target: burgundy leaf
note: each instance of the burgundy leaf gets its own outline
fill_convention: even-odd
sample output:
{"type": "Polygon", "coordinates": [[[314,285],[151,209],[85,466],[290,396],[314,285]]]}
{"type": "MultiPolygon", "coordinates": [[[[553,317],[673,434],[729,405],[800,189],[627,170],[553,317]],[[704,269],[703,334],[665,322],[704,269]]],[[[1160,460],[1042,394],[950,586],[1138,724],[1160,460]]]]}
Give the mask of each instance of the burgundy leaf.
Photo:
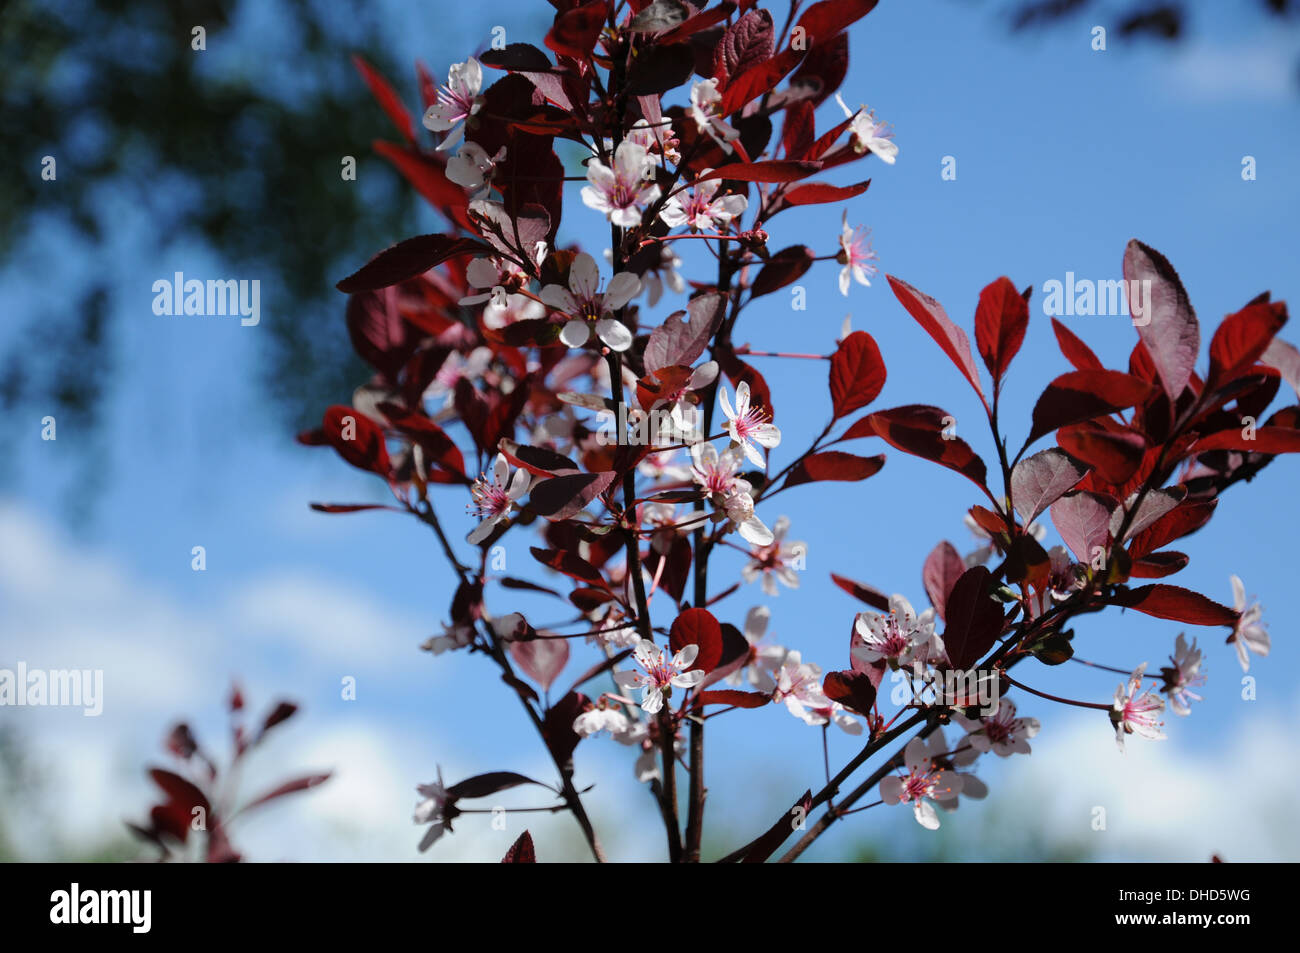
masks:
{"type": "Polygon", "coordinates": [[[790,160],[767,160],[755,162],[727,164],[714,169],[699,180],[726,179],[763,183],[776,183],[796,181],[821,170],[822,163],[818,161],[790,160]]]}
{"type": "Polygon", "coordinates": [[[948,599],[956,582],[967,568],[961,555],[951,543],[944,541],[936,546],[926,558],[922,573],[924,587],[932,605],[941,621],[946,621],[946,609],[948,599]]]}
{"type": "Polygon", "coordinates": [[[680,320],[682,311],[669,316],[662,325],[652,331],[646,346],[644,358],[647,374],[665,367],[677,365],[690,365],[701,355],[725,315],[726,296],[716,293],[709,293],[690,299],[687,309],[688,320],[680,320]]]}
{"type": "Polygon", "coordinates": [[[1155,617],[1206,626],[1235,626],[1240,615],[1232,609],[1218,603],[1201,594],[1181,587],[1164,584],[1153,584],[1135,589],[1118,593],[1115,598],[1115,603],[1155,617]]]}
{"type": "Polygon", "coordinates": [[[531,489],[529,506],[538,514],[553,520],[569,519],[579,513],[594,499],[608,488],[615,478],[615,473],[610,470],[598,473],[576,473],[553,477],[539,482],[531,489]]]}
{"type": "Polygon", "coordinates": [[[534,845],[529,831],[525,830],[509,849],[503,858],[501,863],[537,863],[534,845]]]}
{"type": "Polygon", "coordinates": [[[1002,276],[981,291],[975,318],[976,347],[997,386],[1021,346],[1027,329],[1029,316],[1028,303],[1008,277],[1002,276]]]}
{"type": "Polygon", "coordinates": [[[1140,339],[1145,346],[1169,398],[1176,401],[1191,378],[1200,345],[1199,326],[1193,309],[1176,271],[1159,252],[1134,239],[1128,243],[1123,262],[1123,272],[1127,285],[1130,308],[1140,339]],[[1150,288],[1149,297],[1141,288],[1150,288]],[[1134,313],[1144,308],[1145,314],[1134,313]]]}
{"type": "Polygon", "coordinates": [[[438,234],[428,234],[404,240],[379,253],[360,269],[337,283],[338,290],[351,293],[387,287],[420,275],[444,261],[458,256],[491,253],[491,247],[475,239],[438,234]]]}
{"type": "Polygon", "coordinates": [[[909,313],[938,344],[983,400],[983,395],[978,373],[971,353],[969,340],[965,332],[951,321],[941,305],[934,299],[894,276],[887,276],[891,288],[898,299],[909,313]]]}
{"type": "Polygon", "coordinates": [[[794,467],[785,482],[785,486],[790,487],[805,483],[823,481],[855,482],[869,478],[879,471],[885,463],[885,454],[867,458],[840,451],[824,451],[806,457],[794,467]]]}
{"type": "Polygon", "coordinates": [[[1087,491],[1081,491],[1063,496],[1050,506],[1051,518],[1063,540],[1079,561],[1091,564],[1095,548],[1099,547],[1104,551],[1108,550],[1110,517],[1116,506],[1116,500],[1104,495],[1087,491]]]}
{"type": "Polygon", "coordinates": [[[1077,484],[1087,472],[1087,468],[1062,450],[1050,448],[1017,462],[1011,473],[1010,492],[1016,510],[1026,525],[1077,484]]]}
{"type": "Polygon", "coordinates": [[[525,641],[509,641],[509,654],[522,670],[545,690],[548,690],[565,667],[570,657],[570,649],[567,638],[543,636],[525,641]]]}
{"type": "Polygon", "coordinates": [[[964,671],[973,668],[994,645],[1003,628],[1003,615],[1001,607],[989,594],[993,575],[984,566],[975,566],[965,571],[953,586],[946,603],[944,616],[946,623],[943,639],[949,658],[955,668],[964,671]]]}
{"type": "Polygon", "coordinates": [[[829,383],[833,406],[833,419],[838,419],[871,403],[880,393],[886,380],[886,368],[875,340],[866,331],[854,331],[842,340],[831,360],[829,383]]]}
{"type": "Polygon", "coordinates": [[[698,654],[690,670],[699,670],[707,673],[715,667],[721,659],[723,644],[721,628],[717,620],[706,608],[690,608],[679,614],[671,626],[669,638],[671,650],[675,653],[692,644],[698,646],[698,654]]]}
{"type": "Polygon", "coordinates": [[[830,578],[838,587],[866,604],[883,612],[889,611],[890,607],[889,597],[878,589],[833,573],[830,578]]]}
{"type": "Polygon", "coordinates": [[[1144,403],[1155,394],[1153,386],[1135,376],[1112,370],[1085,370],[1069,372],[1058,377],[1049,384],[1034,406],[1032,428],[1026,445],[1031,444],[1040,437],[1061,427],[1086,421],[1144,403]]]}

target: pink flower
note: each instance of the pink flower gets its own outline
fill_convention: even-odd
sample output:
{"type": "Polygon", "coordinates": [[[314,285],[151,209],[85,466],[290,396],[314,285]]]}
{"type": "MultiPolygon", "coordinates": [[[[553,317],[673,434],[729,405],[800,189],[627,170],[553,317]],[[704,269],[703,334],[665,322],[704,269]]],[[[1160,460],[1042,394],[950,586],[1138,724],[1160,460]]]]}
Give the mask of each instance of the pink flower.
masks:
{"type": "Polygon", "coordinates": [[[665,699],[671,696],[671,688],[689,689],[699,684],[706,675],[701,670],[687,671],[693,665],[698,654],[698,645],[688,645],[669,659],[666,652],[647,640],[641,640],[634,652],[634,658],[644,671],[617,672],[614,676],[616,683],[623,688],[642,687],[641,708],[649,714],[655,714],[661,710],[665,699]]]}
{"type": "MultiPolygon", "coordinates": [[[[728,684],[737,687],[747,684],[756,691],[770,693],[776,691],[777,683],[773,675],[787,655],[787,650],[778,645],[764,642],[770,617],[770,610],[762,605],[750,608],[746,616],[742,633],[748,645],[747,651],[736,662],[714,672],[722,674],[728,684]]],[[[709,683],[715,680],[712,673],[709,683]]]]}
{"type": "Polygon", "coordinates": [[[1028,740],[1038,733],[1041,724],[1034,718],[1017,718],[1015,704],[1004,697],[1000,702],[998,709],[993,715],[979,719],[969,719],[959,714],[954,715],[954,721],[967,732],[966,741],[976,753],[983,753],[991,750],[1000,757],[1008,757],[1014,753],[1030,754],[1031,750],[1028,740]]]}
{"type": "Polygon", "coordinates": [[[587,164],[587,177],[590,184],[582,189],[583,202],[589,207],[603,213],[612,224],[626,228],[640,224],[643,208],[658,199],[660,190],[654,179],[654,161],[650,159],[644,147],[630,140],[623,140],[616,150],[612,169],[604,165],[599,158],[592,158],[587,164]]]}
{"type": "Polygon", "coordinates": [[[509,464],[504,455],[498,454],[495,459],[491,478],[485,473],[480,475],[472,487],[473,503],[469,509],[482,520],[477,528],[470,533],[466,541],[475,546],[488,537],[497,525],[508,521],[516,502],[528,491],[531,480],[527,472],[521,468],[512,473],[509,464]]]}
{"type": "Polygon", "coordinates": [[[675,164],[681,163],[681,156],[678,148],[679,142],[675,135],[670,122],[666,119],[661,120],[652,126],[643,118],[638,120],[628,132],[625,139],[643,147],[657,165],[662,165],[665,159],[675,164]]]}
{"type": "Polygon", "coordinates": [[[1202,653],[1197,647],[1195,638],[1189,647],[1183,634],[1179,634],[1176,639],[1175,653],[1171,657],[1171,666],[1162,667],[1160,674],[1165,681],[1161,689],[1168,697],[1170,707],[1178,716],[1187,716],[1190,712],[1190,701],[1202,701],[1201,696],[1191,691],[1192,688],[1198,687],[1206,682],[1206,676],[1200,672],[1202,653]]]}
{"type": "MultiPolygon", "coordinates": [[[[686,193],[677,193],[668,198],[659,216],[662,221],[671,227],[687,226],[693,231],[724,231],[731,221],[744,213],[748,205],[746,196],[734,194],[726,194],[720,197],[714,197],[721,183],[717,178],[698,182],[686,193]]],[[[703,175],[711,170],[704,170],[703,175]]]]}
{"type": "Polygon", "coordinates": [[[893,133],[888,123],[877,121],[874,112],[863,106],[856,112],[851,111],[841,96],[837,93],[836,98],[847,118],[851,118],[851,139],[854,150],[859,154],[870,151],[888,164],[894,164],[899,150],[897,145],[892,141],[893,133]]]}
{"type": "Polygon", "coordinates": [[[720,509],[745,540],[753,545],[764,546],[771,544],[774,538],[772,532],[754,514],[751,484],[738,476],[742,454],[734,445],[720,454],[711,443],[701,442],[691,446],[693,463],[692,472],[695,481],[711,495],[715,508],[720,509]]]}
{"type": "Polygon", "coordinates": [[[444,631],[442,635],[431,637],[421,644],[420,648],[435,655],[465,647],[472,643],[475,633],[473,626],[469,623],[461,622],[454,625],[443,624],[444,631]]]}
{"type": "Polygon", "coordinates": [[[934,627],[935,612],[932,607],[917,616],[908,600],[899,593],[890,597],[890,610],[889,614],[859,613],[855,621],[855,634],[862,640],[850,650],[854,656],[868,663],[884,660],[894,669],[907,664],[917,655],[923,660],[928,658],[930,647],[935,638],[934,627]]]}
{"type": "Polygon", "coordinates": [[[736,129],[726,123],[718,113],[722,98],[719,92],[717,79],[710,79],[694,83],[690,96],[690,106],[691,114],[699,130],[708,134],[728,155],[734,151],[732,144],[740,135],[736,129]]]}
{"type": "Polygon", "coordinates": [[[777,579],[791,589],[799,588],[799,577],[795,567],[807,556],[807,544],[802,542],[785,543],[785,538],[791,522],[783,515],[773,525],[773,542],[767,546],[751,548],[751,561],[740,570],[745,583],[751,583],[761,575],[763,591],[769,596],[778,596],[777,579]]]}
{"type": "Polygon", "coordinates": [[[539,296],[547,306],[570,317],[559,337],[569,347],[582,347],[587,341],[593,324],[599,338],[613,351],[625,351],[632,345],[633,333],[612,315],[640,291],[640,281],[634,274],[623,272],[613,277],[604,292],[600,292],[600,275],[595,259],[587,253],[579,253],[571,264],[568,289],[555,285],[545,285],[539,296]]]}
{"type": "Polygon", "coordinates": [[[455,64],[450,68],[448,83],[439,90],[437,102],[429,106],[423,118],[424,127],[436,132],[450,132],[438,147],[439,151],[450,149],[460,141],[464,134],[465,121],[478,112],[482,104],[482,99],[479,94],[482,87],[481,65],[471,56],[466,62],[455,64]]]}
{"type": "Polygon", "coordinates": [[[657,266],[646,271],[642,276],[643,285],[647,291],[647,303],[652,307],[656,305],[662,297],[665,286],[674,293],[679,294],[685,290],[686,285],[685,278],[675,269],[682,264],[680,257],[666,244],[660,244],[660,260],[657,266]]]}
{"type": "Polygon", "coordinates": [[[881,798],[886,804],[911,803],[917,822],[926,829],[935,830],[941,825],[932,801],[945,801],[955,799],[962,789],[963,776],[937,767],[933,762],[925,741],[915,737],[904,750],[905,773],[888,776],[882,780],[879,789],[881,798]]]}
{"type": "Polygon", "coordinates": [[[728,420],[728,431],[734,444],[740,447],[751,462],[757,467],[765,468],[766,464],[756,444],[769,449],[779,446],[781,439],[780,429],[769,422],[770,416],[762,407],[751,407],[749,384],[742,380],[736,387],[734,410],[725,390],[719,388],[719,398],[723,412],[728,420]]]}
{"type": "Polygon", "coordinates": [[[575,733],[584,738],[606,731],[615,737],[626,733],[629,729],[629,720],[625,714],[616,708],[606,707],[606,700],[602,697],[597,705],[579,715],[575,720],[572,726],[575,733]]]}
{"type": "Polygon", "coordinates": [[[1231,579],[1234,595],[1234,608],[1241,615],[1228,642],[1235,642],[1239,660],[1244,671],[1249,671],[1249,652],[1262,656],[1268,656],[1271,646],[1271,640],[1266,628],[1262,621],[1262,608],[1257,602],[1248,606],[1243,583],[1238,576],[1233,575],[1231,579]]]}
{"type": "Polygon", "coordinates": [[[1124,738],[1126,734],[1136,734],[1149,740],[1162,740],[1166,737],[1162,730],[1163,722],[1157,717],[1164,707],[1164,701],[1149,690],[1139,695],[1146,666],[1143,662],[1134,670],[1126,685],[1121,685],[1117,688],[1110,718],[1116,727],[1116,739],[1119,749],[1124,752],[1124,738]]]}
{"type": "Polygon", "coordinates": [[[497,164],[505,158],[506,148],[502,147],[495,156],[489,157],[484,149],[475,142],[467,141],[454,156],[448,158],[445,171],[448,179],[461,187],[474,191],[483,190],[497,164]]]}
{"type": "Polygon", "coordinates": [[[837,256],[837,261],[844,266],[839,274],[839,289],[843,295],[848,296],[851,281],[855,280],[861,285],[870,286],[870,276],[876,274],[878,270],[873,263],[877,258],[875,252],[871,250],[869,236],[870,230],[860,226],[851,229],[847,222],[847,209],[843,213],[841,234],[839,240],[841,249],[837,256]]]}
{"type": "Polygon", "coordinates": [[[802,662],[799,651],[787,651],[775,673],[776,686],[772,694],[773,700],[784,704],[791,714],[811,726],[823,726],[833,722],[850,734],[860,734],[863,726],[839,704],[826,696],[822,687],[822,669],[815,664],[802,662]]]}
{"type": "Polygon", "coordinates": [[[417,786],[417,791],[422,799],[417,805],[414,812],[414,823],[419,824],[431,824],[417,847],[422,852],[426,850],[446,832],[450,830],[451,813],[454,809],[454,799],[444,785],[439,766],[437,781],[417,786]]]}

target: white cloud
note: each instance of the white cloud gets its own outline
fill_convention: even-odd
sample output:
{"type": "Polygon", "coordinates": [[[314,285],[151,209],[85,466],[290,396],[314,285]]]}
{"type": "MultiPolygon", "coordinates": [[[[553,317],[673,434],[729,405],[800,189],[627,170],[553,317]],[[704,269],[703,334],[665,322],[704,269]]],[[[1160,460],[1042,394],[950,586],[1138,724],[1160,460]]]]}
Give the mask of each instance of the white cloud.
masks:
{"type": "Polygon", "coordinates": [[[1203,43],[1189,43],[1171,54],[1158,68],[1166,87],[1178,97],[1209,103],[1270,100],[1290,101],[1295,97],[1296,57],[1294,51],[1258,43],[1230,45],[1203,43]]]}

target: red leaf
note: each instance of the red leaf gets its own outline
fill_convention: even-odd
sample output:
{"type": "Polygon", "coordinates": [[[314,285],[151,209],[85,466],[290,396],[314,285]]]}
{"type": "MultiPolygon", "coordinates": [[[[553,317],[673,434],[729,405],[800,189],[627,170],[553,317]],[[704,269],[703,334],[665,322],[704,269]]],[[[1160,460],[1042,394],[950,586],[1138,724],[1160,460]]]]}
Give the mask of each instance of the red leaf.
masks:
{"type": "Polygon", "coordinates": [[[541,563],[563,574],[601,589],[607,589],[601,573],[585,560],[572,553],[530,547],[530,553],[541,563]]]}
{"type": "MultiPolygon", "coordinates": [[[[849,46],[848,34],[841,32],[827,41],[817,43],[811,47],[798,69],[790,78],[790,88],[801,87],[815,89],[810,99],[800,101],[807,102],[814,107],[818,106],[838,90],[847,74],[849,46]]],[[[804,158],[818,158],[819,155],[805,154],[804,158]]]]}
{"type": "Polygon", "coordinates": [[[699,180],[727,179],[763,183],[776,183],[796,181],[821,170],[822,165],[821,161],[787,160],[764,160],[766,161],[733,163],[717,167],[699,180]]]}
{"type": "Polygon", "coordinates": [[[1176,540],[1195,532],[1207,523],[1217,507],[1217,499],[1207,500],[1185,500],[1172,510],[1160,517],[1148,527],[1133,535],[1127,551],[1132,558],[1140,559],[1176,540]]]}
{"type": "Polygon", "coordinates": [[[438,234],[428,234],[404,240],[379,253],[360,269],[337,283],[338,290],[349,293],[387,287],[420,275],[439,264],[451,258],[464,255],[492,253],[491,247],[475,239],[438,234]]]}
{"type": "Polygon", "coordinates": [[[1026,525],[1077,484],[1087,472],[1087,468],[1061,450],[1050,448],[1018,462],[1011,472],[1010,490],[1014,506],[1026,525]]]}
{"type": "Polygon", "coordinates": [[[453,801],[464,798],[471,799],[485,797],[503,790],[526,784],[541,784],[526,776],[514,772],[500,771],[486,773],[471,777],[449,787],[446,792],[453,801]]]}
{"type": "Polygon", "coordinates": [[[527,641],[510,641],[509,646],[510,655],[523,671],[544,689],[548,690],[565,667],[570,657],[570,649],[567,638],[541,636],[527,641]]]}
{"type": "Polygon", "coordinates": [[[1300,430],[1276,426],[1264,426],[1244,433],[1242,428],[1231,428],[1200,438],[1193,447],[1192,452],[1197,454],[1213,450],[1231,450],[1269,454],[1300,452],[1300,430]]]}
{"type": "Polygon", "coordinates": [[[1086,490],[1065,495],[1051,505],[1050,512],[1052,521],[1066,544],[1080,562],[1091,564],[1095,549],[1099,547],[1106,552],[1110,536],[1109,527],[1111,516],[1117,504],[1113,498],[1086,490]]]}
{"type": "Polygon", "coordinates": [[[953,323],[939,303],[934,299],[894,276],[887,276],[891,288],[898,299],[909,313],[936,342],[967,379],[983,401],[983,395],[978,373],[971,353],[969,340],[965,332],[953,323]]]}
{"type": "Polygon", "coordinates": [[[923,567],[923,584],[931,603],[941,621],[945,621],[947,601],[957,580],[966,570],[964,559],[951,543],[944,541],[936,546],[927,557],[923,567]]]}
{"type": "Polygon", "coordinates": [[[327,440],[345,460],[354,466],[387,477],[391,468],[383,433],[380,427],[364,414],[348,406],[335,405],[328,408],[324,416],[323,431],[327,440]]]}
{"type": "Polygon", "coordinates": [[[799,19],[797,26],[804,29],[808,46],[828,40],[873,10],[879,0],[821,0],[808,8],[799,19]]]}
{"type": "Polygon", "coordinates": [[[1001,633],[1004,619],[1001,607],[989,594],[993,575],[984,566],[976,566],[967,570],[959,577],[947,599],[944,616],[946,623],[943,639],[949,658],[954,668],[964,672],[975,666],[992,647],[1001,633]]]}
{"type": "Polygon", "coordinates": [[[389,142],[377,141],[371,144],[375,152],[389,160],[409,183],[436,209],[462,226],[468,227],[469,221],[465,211],[468,203],[466,190],[447,179],[444,165],[434,157],[424,154],[414,147],[403,147],[389,142]]]}
{"type": "Polygon", "coordinates": [[[501,863],[536,863],[536,857],[534,845],[529,831],[525,830],[509,849],[503,858],[501,863]]]}
{"type": "Polygon", "coordinates": [[[716,704],[748,709],[761,707],[772,701],[770,694],[759,692],[751,692],[736,690],[723,689],[699,692],[695,700],[695,706],[700,707],[716,704]]]}
{"type": "Polygon", "coordinates": [[[871,403],[880,393],[886,380],[886,368],[875,340],[866,331],[854,331],[842,340],[831,360],[829,382],[834,412],[833,419],[838,419],[871,403]]]}
{"type": "Polygon", "coordinates": [[[714,291],[690,299],[686,313],[689,317],[682,321],[683,312],[677,312],[665,319],[664,323],[652,331],[646,345],[644,358],[647,374],[662,368],[677,365],[690,365],[700,356],[725,316],[726,297],[714,291]]]}
{"type": "Polygon", "coordinates": [[[814,105],[806,99],[800,99],[790,104],[786,109],[782,131],[782,146],[784,150],[784,157],[788,159],[800,159],[815,142],[815,133],[814,105]]]}
{"type": "Polygon", "coordinates": [[[610,470],[598,473],[576,473],[553,477],[539,482],[531,489],[529,506],[538,514],[553,520],[569,519],[581,511],[613,482],[615,473],[610,470]]]}
{"type": "MultiPolygon", "coordinates": [[[[963,440],[954,436],[948,437],[954,419],[939,408],[926,405],[907,405],[893,409],[873,412],[865,418],[877,434],[897,449],[932,461],[961,473],[981,487],[985,488],[987,472],[985,464],[963,440]]],[[[860,420],[852,429],[859,428],[860,420]]]]}
{"type": "Polygon", "coordinates": [[[168,796],[174,806],[181,808],[188,814],[196,807],[202,808],[205,812],[210,812],[210,804],[206,796],[196,785],[179,775],[164,769],[154,768],[149,771],[150,777],[168,796]]]}
{"type": "Polygon", "coordinates": [[[1232,609],[1218,603],[1201,594],[1181,587],[1164,584],[1154,584],[1115,594],[1115,603],[1155,617],[1206,626],[1235,626],[1240,615],[1232,609]]]}
{"type": "Polygon", "coordinates": [[[690,670],[711,671],[721,659],[723,644],[721,628],[717,620],[706,608],[690,608],[681,613],[672,624],[669,636],[670,646],[674,653],[681,651],[686,645],[698,645],[698,654],[690,670]]]}
{"type": "Polygon", "coordinates": [[[1166,258],[1157,251],[1134,239],[1128,243],[1123,260],[1123,272],[1127,285],[1130,308],[1139,335],[1171,400],[1176,401],[1191,378],[1200,345],[1199,325],[1187,295],[1176,272],[1166,258]],[[1150,293],[1134,293],[1134,288],[1149,287],[1150,293]],[[1141,287],[1133,282],[1144,282],[1141,287]]]}
{"type": "Polygon", "coordinates": [[[836,186],[825,183],[812,183],[793,188],[782,197],[786,205],[795,206],[845,201],[866,192],[871,183],[871,179],[849,186],[836,186]]]}
{"type": "Polygon", "coordinates": [[[290,794],[308,790],[330,779],[332,773],[328,773],[305,776],[284,783],[248,803],[242,810],[246,811],[262,805],[268,802],[290,794]]]}
{"type": "Polygon", "coordinates": [[[768,11],[759,9],[750,9],[726,29],[714,52],[714,75],[724,86],[728,78],[756,65],[766,62],[772,55],[774,48],[772,17],[768,11]]]}
{"type": "Polygon", "coordinates": [[[1059,346],[1063,354],[1077,370],[1103,370],[1104,366],[1088,346],[1054,316],[1052,322],[1059,346]]]}
{"type": "Polygon", "coordinates": [[[759,272],[751,287],[752,297],[757,297],[774,292],[796,281],[807,272],[815,260],[815,254],[806,245],[796,245],[784,249],[770,257],[759,272]]]}
{"type": "Polygon", "coordinates": [[[591,0],[588,3],[557,13],[554,23],[544,40],[546,46],[555,52],[582,59],[592,52],[604,26],[607,13],[607,0],[591,0]]]}
{"type": "Polygon", "coordinates": [[[833,573],[831,577],[834,583],[843,590],[866,604],[883,612],[889,611],[890,605],[889,597],[884,593],[872,587],[833,573]]]}
{"type": "Polygon", "coordinates": [[[357,54],[352,57],[355,68],[359,71],[376,100],[406,140],[411,143],[415,142],[414,129],[411,117],[399,97],[385,78],[364,59],[357,54]]]}
{"type": "Polygon", "coordinates": [[[1061,427],[1086,421],[1144,403],[1157,392],[1153,386],[1137,377],[1115,370],[1085,370],[1068,372],[1053,380],[1037,401],[1033,411],[1033,424],[1026,445],[1031,444],[1040,437],[1061,427]]]}
{"type": "Polygon", "coordinates": [[[1140,433],[1127,429],[1111,430],[1092,425],[1075,425],[1059,429],[1057,439],[1062,447],[1092,467],[1100,479],[1115,487],[1124,487],[1141,466],[1147,450],[1146,440],[1140,433]]]}
{"type": "Polygon", "coordinates": [[[1259,302],[1225,318],[1216,330],[1210,345],[1210,370],[1206,388],[1213,389],[1238,377],[1250,369],[1265,352],[1277,333],[1287,321],[1285,305],[1259,302]]]}
{"type": "Polygon", "coordinates": [[[722,93],[719,109],[719,115],[728,116],[740,110],[756,97],[775,88],[776,84],[798,65],[805,55],[804,51],[787,49],[765,61],[757,64],[731,78],[722,93]]]}
{"type": "Polygon", "coordinates": [[[823,690],[827,697],[864,716],[869,715],[875,702],[877,691],[869,675],[853,670],[827,672],[823,681],[823,690]]]}
{"type": "Polygon", "coordinates": [[[1130,576],[1138,578],[1161,578],[1178,572],[1188,564],[1190,558],[1184,553],[1170,550],[1154,553],[1142,558],[1133,560],[1130,570],[1130,576]]]}
{"type": "Polygon", "coordinates": [[[826,481],[855,482],[871,477],[883,467],[886,458],[883,454],[868,458],[840,451],[825,451],[807,456],[794,468],[786,479],[785,486],[789,487],[811,482],[826,481]]]}
{"type": "Polygon", "coordinates": [[[981,291],[975,318],[975,331],[977,348],[996,385],[1005,373],[1010,363],[1020,348],[1027,329],[1029,316],[1028,303],[1007,276],[1002,276],[981,291]]]}

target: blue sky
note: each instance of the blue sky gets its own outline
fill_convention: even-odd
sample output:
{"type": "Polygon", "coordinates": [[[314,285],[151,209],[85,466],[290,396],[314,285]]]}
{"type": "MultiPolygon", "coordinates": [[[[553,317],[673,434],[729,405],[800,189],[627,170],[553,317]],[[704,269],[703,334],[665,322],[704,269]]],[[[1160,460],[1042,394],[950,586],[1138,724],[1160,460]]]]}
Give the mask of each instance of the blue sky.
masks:
{"type": "MultiPolygon", "coordinates": [[[[108,698],[102,719],[33,708],[14,714],[68,797],[99,792],[81,826],[89,837],[146,808],[141,770],[170,718],[186,714],[219,732],[221,699],[235,676],[264,704],[274,692],[301,700],[306,711],[280,740],[270,768],[337,767],[336,781],[246,833],[254,857],[412,859],[419,831],[408,820],[416,782],[506,768],[548,776],[546,759],[513,700],[479,658],[432,658],[415,648],[445,617],[451,579],[426,529],[391,513],[322,517],[307,502],[378,500],[382,489],[326,452],[297,447],[258,388],[269,323],[302,318],[263,310],[262,327],[242,328],[235,319],[153,316],[151,282],[179,270],[195,276],[276,279],[274,274],[231,274],[217,250],[181,245],[141,258],[150,222],[104,198],[118,225],[110,251],[93,259],[68,231],[51,222],[0,276],[10,310],[21,318],[61,307],[60,286],[94,269],[115,275],[119,306],[113,357],[125,369],[107,398],[93,508],[73,517],[67,505],[85,436],[68,430],[43,443],[37,418],[6,421],[16,453],[0,502],[1,656],[47,667],[105,667],[108,698]],[[358,677],[358,701],[339,700],[339,678],[358,677]],[[206,546],[208,571],[190,571],[190,549],[206,546]]],[[[932,295],[968,330],[979,289],[1001,273],[1035,289],[1029,335],[1008,379],[1003,411],[1013,447],[1024,437],[1033,400],[1046,382],[1066,369],[1040,305],[1045,280],[1117,278],[1125,241],[1134,236],[1162,251],[1180,271],[1208,339],[1216,322],[1262,290],[1296,301],[1298,98],[1292,84],[1295,38],[1269,33],[1263,20],[1205,21],[1182,48],[1090,47],[1089,22],[1013,38],[987,10],[953,2],[885,2],[852,30],[851,72],[842,93],[895,124],[899,163],[857,165],[874,184],[848,206],[850,222],[871,225],[882,267],[932,295]],[[1243,182],[1240,162],[1254,155],[1259,178],[1243,182]],[[940,178],[943,156],[957,159],[956,181],[940,178]]],[[[944,836],[960,854],[962,830],[1012,814],[1006,841],[1083,838],[1096,857],[1295,859],[1297,827],[1266,804],[1259,820],[1237,818],[1215,779],[1258,790],[1288,790],[1296,769],[1277,764],[1300,714],[1292,579],[1297,461],[1283,459],[1224,499],[1213,522],[1185,546],[1193,561],[1174,581],[1228,602],[1234,571],[1265,606],[1275,651],[1252,665],[1259,700],[1241,701],[1240,669],[1220,630],[1200,631],[1210,677],[1205,704],[1167,726],[1171,740],[1116,753],[1105,716],[1022,699],[1021,708],[1044,721],[1031,758],[985,766],[994,798],[945,822],[944,836]],[[1110,804],[1117,838],[1089,833],[1088,810],[1110,804]]],[[[765,520],[785,513],[810,551],[801,589],[767,601],[755,585],[718,610],[738,625],[751,604],[769,604],[775,637],[827,668],[842,668],[855,602],[828,583],[835,571],[925,604],[919,567],[939,539],[974,548],[960,517],[978,494],[963,477],[891,451],[886,469],[863,485],[809,487],[780,495],[765,520]]],[[[979,452],[993,451],[974,394],[880,280],[840,297],[833,263],[806,275],[808,311],[793,313],[780,293],[747,314],[735,337],[767,350],[829,351],[845,314],[878,340],[890,374],[877,408],[917,402],[944,406],[979,452]]],[[[734,839],[751,836],[821,776],[821,733],[772,708],[720,718],[709,735],[711,807],[734,839]]],[[[444,6],[390,2],[395,60],[423,59],[440,75],[504,23],[511,41],[541,36],[540,5],[444,6]]],[[[579,769],[617,857],[661,850],[652,799],[633,782],[627,750],[599,739],[579,749],[579,769]]],[[[771,385],[785,442],[772,458],[781,467],[820,430],[830,406],[822,363],[755,358],[771,385]]],[[[1112,611],[1077,625],[1079,655],[1110,665],[1160,664],[1171,651],[1178,624],[1112,611]]],[[[907,812],[873,809],[808,856],[834,859],[868,838],[919,851],[907,812]]],[[[773,248],[800,241],[833,252],[839,207],[786,212],[771,225],[773,248]]],[[[1070,665],[1031,672],[1031,684],[1062,695],[1106,701],[1120,677],[1070,665]]],[[[1123,366],[1135,334],[1124,317],[1065,319],[1110,365],[1123,366]]],[[[516,834],[470,820],[433,858],[497,859],[516,834]]],[[[562,238],[598,242],[605,226],[573,192],[562,238]]],[[[569,820],[531,820],[543,856],[573,855],[569,820]]],[[[285,24],[264,13],[235,34],[274,50],[285,24]]],[[[523,534],[508,536],[508,572],[532,572],[523,534]]],[[[444,494],[441,509],[458,532],[472,528],[459,495],[444,494]]],[[[358,142],[362,179],[391,173],[358,142]]],[[[832,736],[832,761],[844,762],[857,742],[832,736]]],[[[839,119],[833,101],[819,111],[819,127],[839,119]]],[[[341,295],[336,320],[321,332],[343,335],[341,295]]],[[[411,74],[393,78],[414,103],[411,74]]],[[[715,581],[737,568],[719,559],[715,581]]],[[[498,593],[494,611],[516,608],[498,593]]],[[[847,449],[881,452],[868,440],[847,449]]]]}

